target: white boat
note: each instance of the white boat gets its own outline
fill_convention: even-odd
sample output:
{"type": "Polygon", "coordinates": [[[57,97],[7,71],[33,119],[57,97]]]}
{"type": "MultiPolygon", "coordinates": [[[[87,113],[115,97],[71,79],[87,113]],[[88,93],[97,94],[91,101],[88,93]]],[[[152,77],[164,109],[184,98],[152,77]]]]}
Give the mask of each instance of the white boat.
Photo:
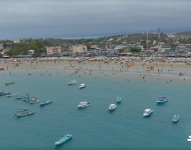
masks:
{"type": "Polygon", "coordinates": [[[71,82],[68,82],[68,85],[72,85],[77,84],[76,80],[72,80],[71,82]]]}
{"type": "Polygon", "coordinates": [[[79,88],[79,89],[87,87],[86,86],[84,83],[80,85],[79,88]]]}
{"type": "Polygon", "coordinates": [[[168,101],[167,97],[162,97],[158,98],[159,99],[155,102],[159,104],[163,103],[168,102],[168,101]]]}
{"type": "Polygon", "coordinates": [[[117,107],[117,105],[115,104],[110,104],[109,109],[110,110],[115,110],[117,107]]]}
{"type": "Polygon", "coordinates": [[[57,142],[56,141],[54,145],[57,146],[62,144],[66,142],[72,138],[72,135],[66,134],[68,135],[66,135],[58,141],[57,142]]]}
{"type": "Polygon", "coordinates": [[[85,101],[86,102],[80,102],[78,106],[76,107],[78,108],[82,108],[86,107],[90,105],[90,103],[89,103],[85,101]]]}
{"type": "Polygon", "coordinates": [[[174,115],[172,119],[172,122],[178,122],[179,118],[179,115],[174,115]]]}
{"type": "Polygon", "coordinates": [[[143,114],[144,117],[148,116],[153,113],[153,110],[151,109],[145,109],[145,112],[143,114]]]}
{"type": "Polygon", "coordinates": [[[9,94],[11,95],[7,95],[7,97],[13,97],[18,95],[16,94],[9,94]]]}
{"type": "Polygon", "coordinates": [[[117,96],[116,100],[117,102],[121,102],[121,100],[122,98],[117,96]]]}

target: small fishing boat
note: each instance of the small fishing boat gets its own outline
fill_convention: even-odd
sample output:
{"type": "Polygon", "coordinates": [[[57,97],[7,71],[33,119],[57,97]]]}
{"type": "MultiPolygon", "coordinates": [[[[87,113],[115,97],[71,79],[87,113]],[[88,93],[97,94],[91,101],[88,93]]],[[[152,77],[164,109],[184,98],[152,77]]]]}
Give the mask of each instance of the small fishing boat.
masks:
{"type": "Polygon", "coordinates": [[[68,85],[72,85],[77,84],[76,80],[72,80],[71,82],[68,82],[68,85]]]}
{"type": "Polygon", "coordinates": [[[0,92],[0,96],[9,95],[12,93],[6,92],[0,92]]]}
{"type": "Polygon", "coordinates": [[[78,108],[82,108],[86,107],[90,105],[90,103],[89,103],[85,101],[86,102],[80,102],[78,106],[76,107],[78,108]]]}
{"type": "Polygon", "coordinates": [[[72,135],[68,134],[66,135],[62,138],[56,142],[55,143],[54,145],[57,146],[62,144],[66,142],[72,138],[72,135]]]}
{"type": "Polygon", "coordinates": [[[18,111],[20,112],[30,110],[27,108],[23,108],[25,109],[19,109],[18,111]]]}
{"type": "Polygon", "coordinates": [[[117,105],[115,104],[110,104],[109,109],[110,110],[115,110],[117,107],[117,105]]]}
{"type": "Polygon", "coordinates": [[[122,98],[117,96],[116,100],[117,102],[121,102],[121,100],[122,98]]]}
{"type": "Polygon", "coordinates": [[[80,85],[79,88],[79,89],[87,87],[86,86],[84,83],[80,85]]]}
{"type": "Polygon", "coordinates": [[[15,116],[20,117],[21,117],[34,114],[36,112],[32,111],[28,111],[30,112],[24,112],[19,114],[15,114],[15,116]]]}
{"type": "Polygon", "coordinates": [[[168,101],[167,97],[162,97],[158,98],[159,99],[155,102],[159,104],[161,103],[164,103],[168,101]]]}
{"type": "Polygon", "coordinates": [[[153,112],[153,110],[151,109],[145,109],[145,112],[143,114],[144,117],[151,115],[153,112]]]}
{"type": "Polygon", "coordinates": [[[7,95],[7,97],[14,97],[18,95],[16,94],[9,94],[11,95],[7,95]]]}
{"type": "Polygon", "coordinates": [[[46,102],[40,103],[40,106],[44,106],[49,104],[53,102],[49,100],[44,101],[46,102]]]}
{"type": "Polygon", "coordinates": [[[15,84],[15,82],[11,82],[9,83],[5,83],[5,85],[10,85],[15,84]]]}
{"type": "Polygon", "coordinates": [[[178,122],[179,118],[179,115],[174,115],[172,119],[172,122],[178,122]]]}

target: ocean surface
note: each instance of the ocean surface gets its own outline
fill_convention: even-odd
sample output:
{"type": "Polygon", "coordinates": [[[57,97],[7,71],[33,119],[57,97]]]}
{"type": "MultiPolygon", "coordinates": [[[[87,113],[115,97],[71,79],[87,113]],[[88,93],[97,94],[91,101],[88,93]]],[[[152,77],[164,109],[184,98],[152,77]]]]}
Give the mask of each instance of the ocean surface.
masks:
{"type": "Polygon", "coordinates": [[[31,149],[35,150],[40,149],[50,150],[57,149],[101,149],[150,149],[154,150],[171,149],[191,149],[191,142],[186,141],[191,133],[191,84],[178,80],[172,82],[167,84],[165,79],[156,80],[156,78],[146,79],[144,83],[137,77],[131,78],[129,82],[123,78],[111,77],[106,77],[96,78],[92,76],[67,76],[55,74],[51,76],[45,75],[40,76],[39,74],[28,75],[18,72],[11,76],[7,73],[0,72],[0,91],[6,91],[20,95],[24,95],[28,93],[38,98],[42,101],[51,100],[54,102],[41,108],[40,109],[39,104],[31,104],[27,103],[22,100],[18,100],[14,97],[8,98],[5,96],[0,96],[0,112],[1,116],[0,127],[0,149],[7,150],[14,149],[12,150],[31,149]],[[17,118],[14,117],[18,109],[27,108],[36,112],[34,115],[17,118]],[[54,143],[68,133],[73,135],[73,139],[60,146],[55,148],[54,143]],[[109,104],[116,103],[116,96],[122,97],[122,101],[118,106],[116,110],[112,112],[108,111],[109,104]],[[162,96],[168,97],[169,101],[162,105],[157,105],[155,101],[162,96]],[[91,104],[89,107],[78,110],[77,105],[82,101],[87,101],[91,104]],[[150,108],[154,110],[153,114],[147,118],[143,118],[143,113],[146,108],[150,108]],[[174,114],[180,115],[180,119],[178,123],[173,124],[171,120],[174,114]],[[77,80],[78,84],[69,86],[66,83],[73,80],[77,80]],[[83,89],[78,88],[80,83],[86,83],[87,87],[83,89]],[[14,85],[5,86],[4,83],[16,81],[14,85]]]}

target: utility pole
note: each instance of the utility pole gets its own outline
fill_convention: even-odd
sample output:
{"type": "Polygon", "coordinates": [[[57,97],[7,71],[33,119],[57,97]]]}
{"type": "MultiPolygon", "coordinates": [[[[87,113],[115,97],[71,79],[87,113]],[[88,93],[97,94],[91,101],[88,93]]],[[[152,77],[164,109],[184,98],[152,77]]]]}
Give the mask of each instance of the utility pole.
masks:
{"type": "Polygon", "coordinates": [[[147,29],[147,51],[148,49],[148,27],[147,29]]]}

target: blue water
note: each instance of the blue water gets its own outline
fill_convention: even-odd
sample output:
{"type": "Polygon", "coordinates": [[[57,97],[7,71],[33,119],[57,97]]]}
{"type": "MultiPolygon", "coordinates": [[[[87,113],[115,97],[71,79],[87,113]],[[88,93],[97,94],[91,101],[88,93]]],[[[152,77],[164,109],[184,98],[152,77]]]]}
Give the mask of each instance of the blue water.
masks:
{"type": "Polygon", "coordinates": [[[128,82],[124,78],[110,77],[95,78],[91,76],[84,76],[80,77],[76,76],[69,77],[59,76],[40,76],[38,73],[31,76],[15,72],[15,76],[0,73],[0,87],[1,91],[7,91],[21,95],[29,93],[43,101],[48,99],[54,102],[40,109],[39,104],[29,104],[21,100],[17,100],[13,97],[9,98],[5,96],[0,96],[0,112],[1,116],[0,127],[0,148],[5,150],[14,149],[18,150],[23,149],[113,149],[144,149],[148,148],[155,149],[183,148],[187,149],[191,149],[191,143],[187,142],[188,135],[191,135],[191,115],[190,110],[191,103],[190,94],[191,84],[180,81],[173,82],[168,84],[163,80],[150,79],[145,82],[141,82],[135,77],[128,82]],[[21,108],[29,108],[37,113],[33,115],[19,118],[13,118],[14,114],[21,108]],[[57,148],[53,147],[55,142],[68,133],[73,134],[73,139],[57,148]],[[117,96],[122,96],[122,101],[114,112],[108,112],[109,104],[114,103],[117,96]],[[83,89],[78,89],[79,84],[77,85],[68,86],[67,83],[75,78],[80,83],[86,83],[87,87],[83,89]],[[156,105],[157,98],[162,96],[167,96],[170,101],[162,105],[156,105]],[[78,110],[77,106],[80,101],[87,101],[91,103],[89,107],[78,110]],[[146,108],[151,108],[155,112],[149,117],[145,119],[142,115],[146,108]],[[173,124],[171,120],[174,114],[180,115],[179,123],[173,124]],[[14,81],[17,83],[14,85],[5,86],[4,83],[14,81]]]}

